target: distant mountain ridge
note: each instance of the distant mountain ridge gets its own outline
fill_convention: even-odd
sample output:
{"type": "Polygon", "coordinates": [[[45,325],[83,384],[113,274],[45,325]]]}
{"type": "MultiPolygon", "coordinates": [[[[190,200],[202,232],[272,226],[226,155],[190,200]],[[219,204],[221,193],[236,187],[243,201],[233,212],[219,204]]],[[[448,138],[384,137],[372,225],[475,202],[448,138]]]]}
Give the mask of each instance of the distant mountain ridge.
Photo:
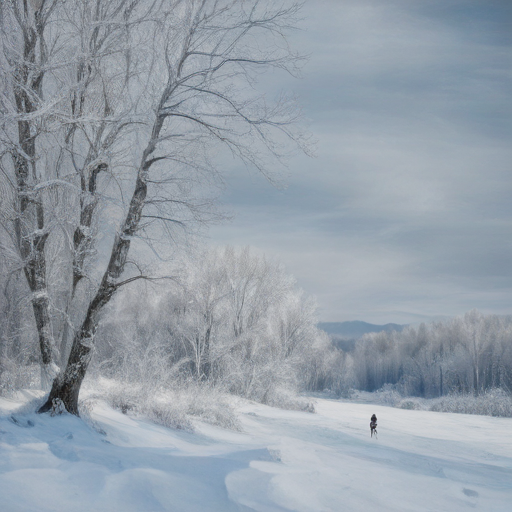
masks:
{"type": "Polygon", "coordinates": [[[367,333],[375,333],[385,331],[389,332],[392,331],[402,331],[406,325],[390,323],[383,325],[372,324],[362,321],[347,321],[343,322],[319,322],[317,326],[331,336],[349,339],[356,339],[361,337],[367,333]]]}

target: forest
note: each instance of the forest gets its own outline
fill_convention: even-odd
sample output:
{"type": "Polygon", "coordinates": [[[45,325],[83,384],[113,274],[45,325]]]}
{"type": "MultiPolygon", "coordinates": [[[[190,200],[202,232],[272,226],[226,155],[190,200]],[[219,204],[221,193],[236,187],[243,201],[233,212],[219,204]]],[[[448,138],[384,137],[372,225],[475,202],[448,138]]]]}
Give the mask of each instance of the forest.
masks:
{"type": "Polygon", "coordinates": [[[374,391],[386,384],[393,384],[405,396],[418,396],[430,398],[453,393],[472,393],[476,396],[490,389],[501,388],[508,391],[512,390],[512,316],[485,315],[473,309],[464,315],[450,320],[428,324],[423,323],[416,327],[409,327],[400,332],[368,334],[358,341],[353,354],[355,383],[358,388],[368,391],[374,391]]]}

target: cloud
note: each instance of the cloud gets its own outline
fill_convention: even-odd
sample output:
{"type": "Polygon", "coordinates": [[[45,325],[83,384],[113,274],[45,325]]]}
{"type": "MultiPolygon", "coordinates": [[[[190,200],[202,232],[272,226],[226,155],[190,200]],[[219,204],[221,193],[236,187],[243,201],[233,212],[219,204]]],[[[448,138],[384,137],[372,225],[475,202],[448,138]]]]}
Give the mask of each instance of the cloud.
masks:
{"type": "Polygon", "coordinates": [[[512,168],[512,101],[510,88],[512,39],[506,19],[510,12],[509,2],[458,0],[426,2],[361,0],[316,0],[308,3],[304,12],[303,30],[292,37],[296,46],[312,55],[301,82],[272,74],[266,86],[269,95],[282,89],[298,94],[318,143],[318,159],[297,156],[291,161],[289,187],[278,191],[264,181],[248,175],[232,164],[228,174],[225,201],[237,216],[232,224],[213,228],[212,237],[215,241],[254,245],[281,258],[308,292],[318,295],[323,320],[364,319],[370,321],[407,321],[416,317],[459,314],[474,307],[489,311],[505,312],[512,293],[512,168]]]}

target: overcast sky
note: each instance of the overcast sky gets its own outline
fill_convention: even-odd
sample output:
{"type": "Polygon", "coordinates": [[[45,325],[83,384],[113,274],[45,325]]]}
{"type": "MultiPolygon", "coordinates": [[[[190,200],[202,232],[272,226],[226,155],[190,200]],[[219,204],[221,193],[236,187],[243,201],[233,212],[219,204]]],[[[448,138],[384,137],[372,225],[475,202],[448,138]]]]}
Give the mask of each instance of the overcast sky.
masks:
{"type": "Polygon", "coordinates": [[[499,314],[512,313],[512,1],[504,0],[309,0],[303,11],[302,29],[290,38],[295,47],[311,56],[300,81],[287,76],[269,77],[269,88],[298,94],[307,126],[318,142],[315,159],[299,155],[292,160],[286,190],[276,190],[263,179],[235,166],[230,169],[223,198],[226,208],[234,214],[234,221],[213,227],[210,237],[214,243],[252,246],[283,263],[307,293],[317,296],[321,321],[363,320],[376,323],[406,323],[441,316],[459,315],[473,308],[499,314]]]}

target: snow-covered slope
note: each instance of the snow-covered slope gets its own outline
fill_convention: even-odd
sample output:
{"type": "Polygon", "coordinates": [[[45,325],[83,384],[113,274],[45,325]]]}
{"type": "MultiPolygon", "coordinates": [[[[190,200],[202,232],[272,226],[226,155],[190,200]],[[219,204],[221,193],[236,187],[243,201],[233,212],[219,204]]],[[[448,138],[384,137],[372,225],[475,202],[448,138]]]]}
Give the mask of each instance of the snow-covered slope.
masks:
{"type": "Polygon", "coordinates": [[[369,405],[317,400],[317,414],[285,411],[254,404],[244,404],[239,410],[245,433],[232,432],[199,423],[195,434],[171,430],[121,414],[98,402],[92,414],[96,430],[71,415],[56,416],[15,413],[20,402],[0,399],[0,508],[1,512],[92,511],[119,512],[188,511],[368,511],[462,511],[509,512],[512,500],[512,443],[510,439],[511,419],[495,418],[403,410],[369,405]],[[370,439],[368,424],[373,411],[379,417],[379,439],[370,439]]]}

